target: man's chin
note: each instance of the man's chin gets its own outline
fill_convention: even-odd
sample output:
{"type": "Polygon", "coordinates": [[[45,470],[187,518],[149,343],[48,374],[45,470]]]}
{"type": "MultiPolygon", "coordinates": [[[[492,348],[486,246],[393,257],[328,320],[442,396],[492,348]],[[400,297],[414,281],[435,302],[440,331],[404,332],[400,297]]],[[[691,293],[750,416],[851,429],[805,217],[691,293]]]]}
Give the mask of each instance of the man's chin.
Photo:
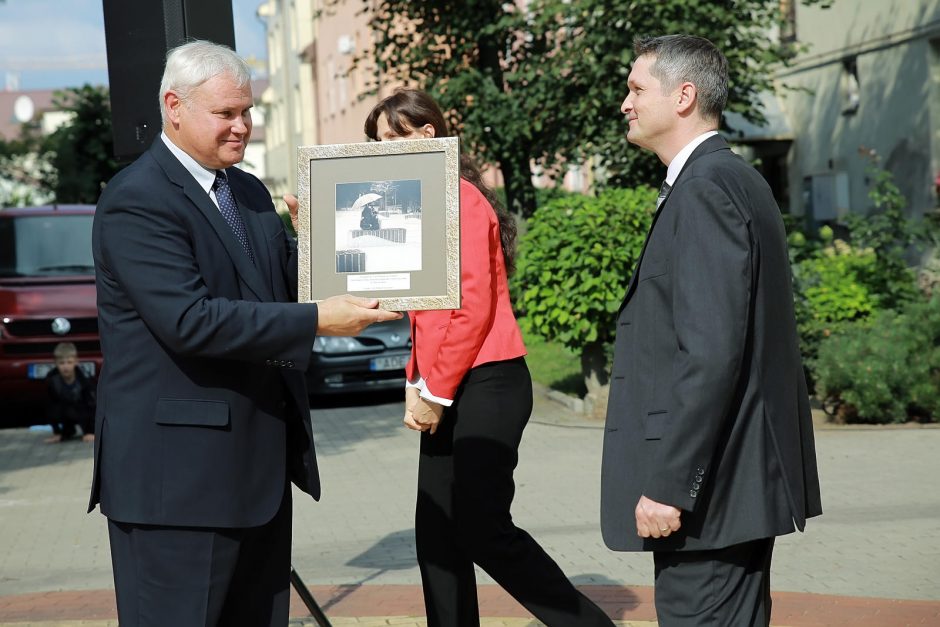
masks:
{"type": "Polygon", "coordinates": [[[628,132],[626,139],[630,143],[638,147],[642,148],[646,148],[646,147],[641,137],[634,133],[628,132]]]}
{"type": "Polygon", "coordinates": [[[227,168],[236,165],[244,160],[244,149],[239,151],[234,151],[228,152],[220,157],[227,164],[223,167],[227,168]]]}

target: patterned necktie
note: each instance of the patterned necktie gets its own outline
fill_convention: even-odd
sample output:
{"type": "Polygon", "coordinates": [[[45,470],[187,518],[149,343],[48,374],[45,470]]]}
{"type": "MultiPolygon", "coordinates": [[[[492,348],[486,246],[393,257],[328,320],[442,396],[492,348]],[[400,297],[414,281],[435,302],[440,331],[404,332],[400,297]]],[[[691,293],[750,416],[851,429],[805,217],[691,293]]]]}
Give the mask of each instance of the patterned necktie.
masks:
{"type": "Polygon", "coordinates": [[[234,234],[245,250],[250,260],[254,263],[254,257],[248,237],[245,225],[239,212],[224,171],[218,170],[212,188],[215,193],[219,208],[222,215],[231,228],[234,234]]]}
{"type": "Polygon", "coordinates": [[[671,186],[664,180],[660,189],[657,200],[657,208],[658,210],[668,193],[671,188],[671,186]]]}

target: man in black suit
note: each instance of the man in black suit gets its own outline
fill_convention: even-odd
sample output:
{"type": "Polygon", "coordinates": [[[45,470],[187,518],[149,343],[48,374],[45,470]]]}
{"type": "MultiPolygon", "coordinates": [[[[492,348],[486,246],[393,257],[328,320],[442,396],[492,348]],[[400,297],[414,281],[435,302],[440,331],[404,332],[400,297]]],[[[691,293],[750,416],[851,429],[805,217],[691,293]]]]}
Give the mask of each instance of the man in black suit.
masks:
{"type": "Polygon", "coordinates": [[[227,47],[197,40],[170,51],[160,90],[163,132],[150,149],[109,183],[97,206],[93,232],[101,339],[104,358],[96,420],[95,469],[89,512],[98,502],[108,519],[120,625],[162,627],[287,625],[288,617],[291,523],[291,481],[316,499],[320,490],[304,377],[315,335],[354,335],[373,322],[400,317],[377,309],[377,301],[341,296],[316,304],[296,304],[297,252],[260,180],[231,166],[242,160],[251,129],[249,67],[227,47]]]}
{"type": "Polygon", "coordinates": [[[770,616],[769,574],[774,537],[804,528],[806,518],[821,513],[811,416],[798,346],[785,235],[780,213],[767,184],[754,169],[734,154],[716,131],[728,94],[727,60],[707,39],[676,35],[638,41],[622,112],[628,117],[630,142],[654,152],[669,167],[657,211],[619,315],[602,466],[602,532],[611,550],[654,551],[656,609],[661,625],[768,625],[770,616]]]}

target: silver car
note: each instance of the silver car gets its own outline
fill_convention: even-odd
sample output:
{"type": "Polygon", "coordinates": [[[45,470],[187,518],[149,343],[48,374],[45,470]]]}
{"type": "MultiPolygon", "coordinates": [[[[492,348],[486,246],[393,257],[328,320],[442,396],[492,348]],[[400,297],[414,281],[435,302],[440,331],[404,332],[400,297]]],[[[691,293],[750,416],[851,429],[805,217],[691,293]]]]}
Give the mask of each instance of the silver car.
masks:
{"type": "Polygon", "coordinates": [[[314,342],[312,359],[306,373],[308,391],[311,396],[335,393],[356,392],[375,390],[404,389],[405,376],[404,369],[410,356],[411,344],[409,319],[407,315],[400,319],[371,325],[356,337],[334,337],[318,336],[314,342]]]}

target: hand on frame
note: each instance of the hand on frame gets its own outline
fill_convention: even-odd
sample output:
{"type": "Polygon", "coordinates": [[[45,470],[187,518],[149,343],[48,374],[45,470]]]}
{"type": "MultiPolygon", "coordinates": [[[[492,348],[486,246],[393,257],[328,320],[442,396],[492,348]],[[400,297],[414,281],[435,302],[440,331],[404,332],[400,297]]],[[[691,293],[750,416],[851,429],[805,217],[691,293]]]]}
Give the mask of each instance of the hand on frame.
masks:
{"type": "Polygon", "coordinates": [[[377,322],[398,319],[402,317],[401,313],[378,309],[378,299],[369,299],[346,294],[330,297],[318,303],[318,316],[317,335],[330,336],[356,336],[369,325],[377,322]]]}
{"type": "Polygon", "coordinates": [[[299,202],[296,196],[288,194],[281,196],[287,205],[290,218],[295,233],[299,233],[298,222],[298,212],[299,202]]]}

